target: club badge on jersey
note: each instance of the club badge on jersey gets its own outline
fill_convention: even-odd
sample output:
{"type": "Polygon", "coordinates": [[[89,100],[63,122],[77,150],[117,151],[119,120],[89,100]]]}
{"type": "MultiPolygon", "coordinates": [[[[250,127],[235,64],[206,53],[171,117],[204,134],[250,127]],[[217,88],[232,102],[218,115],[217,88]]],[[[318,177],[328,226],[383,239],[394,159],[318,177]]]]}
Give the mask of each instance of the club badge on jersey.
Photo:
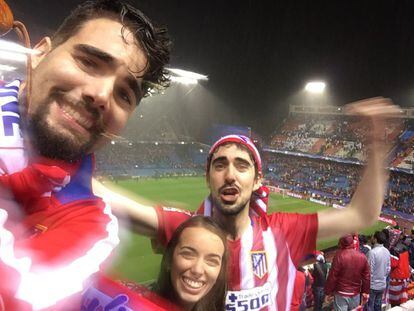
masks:
{"type": "Polygon", "coordinates": [[[267,259],[265,251],[252,251],[251,254],[251,258],[253,273],[256,276],[260,279],[261,279],[266,275],[268,271],[267,267],[268,267],[267,259]]]}

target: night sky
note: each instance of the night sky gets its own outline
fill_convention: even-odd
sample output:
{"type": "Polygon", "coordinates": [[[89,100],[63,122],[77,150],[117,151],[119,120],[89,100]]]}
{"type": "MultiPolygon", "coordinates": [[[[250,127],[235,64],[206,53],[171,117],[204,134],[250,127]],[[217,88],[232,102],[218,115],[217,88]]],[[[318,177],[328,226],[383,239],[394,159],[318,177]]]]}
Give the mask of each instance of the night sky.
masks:
{"type": "MultiPolygon", "coordinates": [[[[144,0],[140,1],[129,1],[141,9],[157,23],[168,27],[174,44],[171,66],[206,74],[210,78],[190,94],[181,89],[182,95],[171,95],[173,91],[160,101],[181,102],[181,106],[169,110],[164,118],[180,125],[184,119],[193,119],[194,125],[185,130],[190,135],[198,136],[202,128],[213,122],[248,125],[261,134],[268,135],[287,114],[288,104],[307,100],[299,95],[308,79],[323,79],[328,85],[329,102],[336,105],[342,105],[348,102],[377,95],[390,97],[401,106],[414,106],[414,1],[406,0],[385,1],[343,0],[317,1],[240,1],[178,1],[144,0]]],[[[82,1],[30,0],[8,0],[17,18],[24,21],[30,30],[33,42],[52,32],[71,8],[82,1]]]]}

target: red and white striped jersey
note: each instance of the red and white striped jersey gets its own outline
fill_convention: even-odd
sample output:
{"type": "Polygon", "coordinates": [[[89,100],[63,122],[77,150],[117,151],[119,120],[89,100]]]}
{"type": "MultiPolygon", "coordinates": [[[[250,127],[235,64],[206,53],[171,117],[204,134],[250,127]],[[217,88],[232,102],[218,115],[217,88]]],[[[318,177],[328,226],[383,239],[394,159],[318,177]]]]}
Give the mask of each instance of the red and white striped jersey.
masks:
{"type": "MultiPolygon", "coordinates": [[[[315,251],[318,223],[316,214],[307,215],[288,213],[275,213],[270,215],[259,217],[251,217],[251,223],[240,239],[233,241],[229,240],[228,245],[230,256],[228,270],[228,290],[226,302],[226,310],[232,311],[247,310],[289,310],[291,302],[296,271],[296,267],[305,256],[315,251]]],[[[185,220],[192,216],[190,212],[167,207],[156,208],[159,222],[158,241],[165,246],[168,242],[176,228],[185,220]]],[[[205,208],[204,214],[209,215],[205,208]]]]}
{"type": "MultiPolygon", "coordinates": [[[[71,169],[71,180],[62,191],[37,198],[29,204],[36,206],[30,214],[12,215],[16,211],[23,210],[14,200],[5,198],[4,187],[0,187],[0,307],[4,306],[6,310],[37,310],[53,306],[59,301],[81,291],[85,280],[100,269],[101,264],[106,260],[119,241],[118,234],[118,224],[109,207],[101,199],[94,196],[92,191],[91,180],[94,164],[93,155],[88,155],[74,164],[67,164],[71,169]]],[[[21,134],[18,95],[20,81],[15,81],[0,88],[0,174],[10,174],[19,172],[27,166],[28,161],[21,134]]]]}

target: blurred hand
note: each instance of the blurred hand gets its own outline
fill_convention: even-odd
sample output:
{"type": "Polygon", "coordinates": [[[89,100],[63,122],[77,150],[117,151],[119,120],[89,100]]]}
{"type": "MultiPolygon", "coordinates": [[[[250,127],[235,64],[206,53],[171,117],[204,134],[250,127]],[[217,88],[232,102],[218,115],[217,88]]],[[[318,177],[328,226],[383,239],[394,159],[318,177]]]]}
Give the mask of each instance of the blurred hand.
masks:
{"type": "MultiPolygon", "coordinates": [[[[345,112],[349,115],[359,116],[360,117],[365,118],[371,127],[371,130],[369,134],[369,138],[373,141],[384,140],[386,136],[386,122],[388,119],[397,118],[401,116],[402,112],[401,108],[393,103],[391,99],[382,97],[375,97],[351,103],[345,106],[345,112]]],[[[403,125],[402,119],[400,124],[403,125]]]]}
{"type": "Polygon", "coordinates": [[[362,304],[366,304],[369,298],[369,294],[363,293],[362,296],[362,304]]]}
{"type": "Polygon", "coordinates": [[[334,299],[334,296],[332,295],[329,295],[325,296],[325,302],[326,304],[330,304],[334,299]]]}

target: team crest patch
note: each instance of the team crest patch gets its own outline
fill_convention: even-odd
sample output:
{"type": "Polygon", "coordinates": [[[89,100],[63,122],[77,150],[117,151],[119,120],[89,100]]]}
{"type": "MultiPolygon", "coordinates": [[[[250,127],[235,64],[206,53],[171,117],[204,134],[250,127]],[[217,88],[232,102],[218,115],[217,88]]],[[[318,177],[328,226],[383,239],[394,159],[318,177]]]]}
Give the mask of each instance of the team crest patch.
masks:
{"type": "Polygon", "coordinates": [[[261,279],[266,275],[268,271],[267,266],[267,259],[266,252],[264,251],[252,251],[251,254],[252,266],[254,275],[261,279]]]}

